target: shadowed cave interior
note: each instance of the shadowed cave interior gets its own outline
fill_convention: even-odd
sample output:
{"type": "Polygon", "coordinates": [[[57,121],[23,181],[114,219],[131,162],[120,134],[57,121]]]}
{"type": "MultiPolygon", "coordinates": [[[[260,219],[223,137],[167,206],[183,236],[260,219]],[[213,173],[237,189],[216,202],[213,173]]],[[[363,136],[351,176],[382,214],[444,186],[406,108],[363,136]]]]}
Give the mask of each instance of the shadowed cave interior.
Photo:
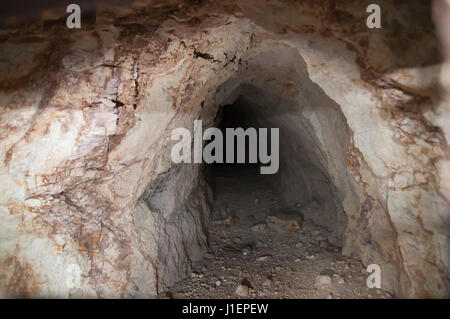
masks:
{"type": "MultiPolygon", "coordinates": [[[[330,276],[341,283],[345,280],[328,267],[352,266],[351,274],[358,269],[358,279],[355,290],[361,295],[368,292],[362,279],[362,263],[357,259],[342,259],[342,249],[346,220],[336,188],[319,159],[321,150],[315,143],[313,135],[305,124],[299,111],[279,98],[281,105],[257,104],[250,98],[263,93],[250,85],[244,89],[248,96],[240,95],[233,104],[221,106],[214,119],[214,127],[218,127],[223,135],[223,159],[229,163],[202,164],[203,174],[213,194],[211,227],[208,228],[209,250],[204,259],[194,263],[191,278],[177,283],[166,292],[167,296],[204,297],[221,297],[232,296],[236,292],[227,290],[227,280],[223,273],[238,271],[236,278],[243,277],[239,294],[243,296],[254,295],[254,286],[258,286],[258,297],[285,297],[290,298],[327,297],[333,293],[328,290],[325,296],[317,295],[314,273],[321,267],[322,276],[330,276]],[[258,135],[260,128],[268,128],[268,155],[279,156],[279,168],[275,174],[261,174],[260,167],[271,163],[264,162],[250,163],[250,143],[258,145],[260,135],[255,139],[251,133],[245,137],[245,163],[238,163],[238,148],[237,137],[232,143],[226,132],[227,128],[255,129],[258,135]],[[271,144],[270,128],[279,128],[279,149],[275,150],[271,144]],[[234,145],[234,163],[230,163],[227,154],[227,144],[234,145]],[[208,281],[207,287],[195,288],[198,280],[208,281]],[[291,282],[285,292],[277,292],[286,281],[291,282]],[[216,262],[229,264],[217,268],[216,262]]],[[[331,115],[334,127],[340,131],[336,132],[344,146],[348,137],[342,117],[331,101],[323,108],[331,115]]],[[[333,290],[334,295],[344,297],[355,295],[351,288],[342,284],[333,290]]],[[[214,138],[204,144],[212,143],[214,138]]]]}
{"type": "MultiPolygon", "coordinates": [[[[338,201],[333,198],[335,187],[315,157],[314,146],[310,145],[302,145],[302,142],[313,143],[310,139],[300,136],[305,133],[311,136],[311,132],[305,132],[304,128],[298,126],[300,116],[294,108],[274,106],[263,107],[253,104],[243,96],[239,96],[234,104],[221,107],[216,118],[217,126],[223,134],[223,163],[204,164],[206,179],[215,193],[219,188],[220,180],[223,176],[234,179],[236,184],[241,183],[246,178],[252,179],[272,190],[277,194],[282,205],[279,209],[294,215],[303,220],[305,212],[307,218],[319,221],[332,232],[335,228],[337,210],[342,213],[342,207],[337,208],[338,201]],[[271,161],[277,162],[275,172],[263,174],[260,169],[261,166],[270,166],[271,162],[262,163],[257,155],[257,163],[252,163],[249,155],[251,151],[259,153],[260,128],[267,128],[267,155],[272,156],[271,161]],[[227,128],[235,129],[241,128],[245,131],[255,129],[256,134],[245,135],[244,163],[238,163],[238,141],[236,136],[232,142],[226,133],[227,128]],[[279,147],[274,151],[271,147],[271,128],[279,128],[279,147]],[[234,145],[234,162],[230,163],[227,157],[227,144],[234,145]],[[323,209],[328,210],[320,217],[314,215],[323,209]],[[254,144],[254,149],[250,150],[250,144],[254,144]],[[291,193],[285,193],[286,188],[291,193]],[[282,182],[286,178],[289,182],[282,182]]],[[[344,227],[335,236],[342,239],[344,227]]],[[[236,192],[237,197],[240,192],[236,192]]]]}

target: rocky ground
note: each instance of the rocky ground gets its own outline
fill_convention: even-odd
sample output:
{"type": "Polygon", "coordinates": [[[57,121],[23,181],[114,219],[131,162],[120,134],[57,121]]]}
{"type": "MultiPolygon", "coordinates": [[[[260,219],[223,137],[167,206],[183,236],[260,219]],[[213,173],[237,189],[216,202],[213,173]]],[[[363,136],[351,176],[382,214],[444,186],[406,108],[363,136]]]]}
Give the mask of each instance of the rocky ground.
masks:
{"type": "Polygon", "coordinates": [[[279,194],[259,175],[252,170],[221,168],[216,170],[214,183],[216,206],[213,225],[209,229],[210,249],[204,259],[194,264],[190,278],[176,284],[170,288],[166,295],[171,298],[325,298],[333,299],[348,298],[391,298],[390,294],[380,289],[369,289],[366,285],[367,271],[360,261],[342,256],[339,248],[330,245],[326,239],[326,230],[302,218],[283,207],[279,194]]]}

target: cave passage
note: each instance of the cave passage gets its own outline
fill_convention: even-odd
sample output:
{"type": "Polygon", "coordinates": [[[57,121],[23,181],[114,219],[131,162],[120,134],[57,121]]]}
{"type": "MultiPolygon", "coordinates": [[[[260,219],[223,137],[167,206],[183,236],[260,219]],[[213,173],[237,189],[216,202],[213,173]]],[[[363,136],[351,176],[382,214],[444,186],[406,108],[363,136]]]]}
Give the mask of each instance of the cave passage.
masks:
{"type": "MultiPolygon", "coordinates": [[[[249,138],[246,143],[246,163],[223,163],[203,164],[204,175],[214,194],[213,215],[208,231],[210,250],[203,259],[194,263],[189,278],[179,282],[170,288],[170,293],[182,298],[229,298],[234,296],[268,298],[328,298],[332,297],[353,298],[358,295],[370,294],[365,282],[363,265],[359,260],[343,257],[339,243],[332,243],[333,233],[335,226],[325,222],[321,224],[314,222],[314,212],[328,208],[329,212],[322,212],[319,222],[326,219],[327,213],[330,222],[335,221],[336,212],[324,204],[323,198],[328,194],[311,194],[312,187],[307,183],[314,183],[318,175],[322,178],[327,175],[321,172],[314,162],[306,163],[307,156],[300,156],[304,160],[295,166],[289,160],[292,150],[311,149],[308,145],[301,145],[301,139],[296,138],[302,131],[292,132],[295,128],[286,127],[286,119],[294,115],[290,109],[280,107],[274,112],[269,112],[260,106],[252,105],[248,98],[241,96],[231,105],[222,106],[217,114],[215,126],[223,132],[228,128],[280,128],[280,155],[282,159],[279,171],[272,175],[260,174],[260,163],[248,164],[249,138]],[[278,187],[279,180],[289,174],[297,177],[300,172],[292,172],[291,169],[302,170],[301,176],[312,176],[312,181],[304,180],[293,185],[297,193],[293,195],[300,199],[307,198],[307,202],[292,202],[289,196],[284,196],[283,191],[292,187],[278,187]],[[330,282],[317,283],[317,276],[323,276],[325,282],[330,278],[330,282]],[[295,188],[299,185],[307,185],[303,188],[295,188]]],[[[334,186],[329,184],[329,195],[334,186]]],[[[236,142],[234,152],[236,158],[236,142]]]]}
{"type": "MultiPolygon", "coordinates": [[[[260,167],[266,165],[258,160],[257,163],[251,163],[250,158],[250,137],[246,135],[245,142],[245,163],[238,163],[238,143],[236,143],[237,138],[230,142],[228,135],[224,134],[224,145],[234,144],[234,163],[218,163],[206,164],[204,168],[207,182],[211,187],[214,193],[215,205],[213,212],[213,220],[217,221],[221,219],[230,218],[229,222],[233,223],[232,219],[240,219],[258,222],[264,222],[265,216],[268,212],[282,209],[282,200],[281,195],[276,189],[273,184],[274,176],[267,174],[261,174],[260,167]],[[259,204],[261,200],[258,196],[264,198],[265,204],[270,204],[267,211],[262,209],[259,204]],[[253,201],[245,197],[254,196],[253,201]],[[273,200],[267,202],[269,196],[273,200]],[[247,194],[247,196],[239,196],[242,194],[247,194]]],[[[228,105],[221,107],[218,113],[218,117],[219,123],[218,127],[223,133],[228,128],[236,129],[241,128],[245,130],[253,128],[258,131],[259,127],[255,127],[251,120],[251,110],[244,104],[239,102],[232,105],[228,105]]],[[[272,150],[270,143],[271,139],[269,137],[266,142],[269,155],[272,150]]],[[[224,158],[227,158],[227,148],[224,146],[224,158]]],[[[254,144],[258,145],[260,136],[258,136],[258,141],[254,144]]]]}
{"type": "MultiPolygon", "coordinates": [[[[250,153],[258,151],[261,146],[261,136],[257,134],[257,139],[252,139],[249,135],[245,136],[245,163],[238,163],[239,144],[236,137],[223,133],[224,145],[234,145],[234,163],[225,162],[205,165],[205,176],[215,195],[215,202],[213,212],[213,220],[217,222],[224,218],[229,225],[234,224],[234,219],[265,225],[276,220],[283,231],[281,224],[286,223],[287,231],[294,232],[301,230],[306,213],[308,218],[314,220],[314,211],[322,208],[331,212],[322,212],[322,220],[327,221],[321,224],[330,232],[334,229],[336,225],[330,225],[335,219],[335,207],[326,206],[325,200],[336,202],[332,197],[332,183],[326,179],[326,174],[311,161],[306,153],[298,157],[298,153],[307,152],[312,146],[302,146],[302,139],[296,137],[303,135],[303,131],[288,126],[285,120],[295,115],[296,111],[287,106],[274,108],[266,108],[253,104],[250,99],[240,95],[232,105],[225,105],[220,108],[215,121],[218,128],[223,132],[229,129],[241,128],[246,132],[251,131],[260,132],[261,127],[269,132],[275,128],[281,132],[276,147],[270,143],[275,141],[267,137],[267,153],[281,157],[281,165],[275,174],[262,174],[259,168],[264,164],[258,159],[257,163],[252,163],[250,153]],[[303,179],[300,183],[290,179],[295,184],[287,187],[279,182],[286,176],[297,176],[303,179]],[[314,183],[318,175],[322,182],[323,194],[314,194],[314,189],[309,185],[314,183]],[[292,188],[294,193],[289,196],[299,199],[295,202],[288,196],[284,196],[284,192],[292,192],[292,188]],[[297,162],[291,159],[304,159],[297,162]],[[329,196],[324,200],[325,195],[329,196]],[[313,180],[309,180],[310,175],[313,180]]],[[[224,158],[229,158],[226,153],[228,148],[224,147],[224,158]]]]}
{"type": "MultiPolygon", "coordinates": [[[[219,198],[225,183],[235,190],[235,194],[254,192],[254,188],[264,187],[266,191],[277,196],[273,201],[278,204],[265,212],[255,206],[261,199],[254,198],[247,205],[235,207],[237,217],[256,214],[264,219],[265,215],[287,214],[303,221],[305,217],[324,227],[330,234],[327,236],[335,246],[341,246],[346,224],[342,222],[342,210],[335,186],[320,157],[323,152],[300,111],[288,101],[284,101],[273,96],[263,97],[264,104],[257,97],[263,96],[263,92],[249,85],[243,89],[244,94],[239,96],[232,105],[225,105],[219,108],[214,124],[223,133],[224,145],[234,145],[234,163],[225,162],[205,165],[205,175],[219,202],[230,203],[236,201],[231,198],[225,199],[219,198]],[[239,144],[237,138],[224,133],[229,128],[234,129],[241,128],[246,132],[253,130],[258,137],[252,139],[249,134],[245,136],[245,163],[238,163],[237,158],[239,144]],[[259,153],[263,141],[266,141],[267,154],[271,155],[271,161],[277,162],[277,171],[273,174],[263,174],[260,168],[269,164],[261,162],[261,158],[257,156],[257,162],[252,164],[250,153],[259,153]],[[261,135],[261,129],[266,129],[269,135],[264,139],[261,135]],[[272,139],[273,129],[278,130],[278,138],[272,139]]],[[[327,116],[333,121],[339,123],[339,118],[332,112],[336,109],[331,104],[316,108],[318,113],[328,111],[327,116]]],[[[333,128],[344,132],[336,132],[335,136],[343,135],[342,141],[330,141],[345,146],[345,124],[333,128]]],[[[215,208],[213,219],[224,218],[226,214],[215,208]]],[[[223,158],[229,158],[226,153],[228,148],[223,146],[223,158]]]]}

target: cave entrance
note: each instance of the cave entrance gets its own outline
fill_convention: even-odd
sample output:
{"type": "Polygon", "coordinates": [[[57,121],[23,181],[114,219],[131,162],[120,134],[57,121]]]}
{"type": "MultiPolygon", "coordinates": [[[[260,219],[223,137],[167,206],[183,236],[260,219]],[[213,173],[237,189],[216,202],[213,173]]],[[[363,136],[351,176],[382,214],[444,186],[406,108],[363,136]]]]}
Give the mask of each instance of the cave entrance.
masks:
{"type": "MultiPolygon", "coordinates": [[[[354,287],[344,285],[343,273],[348,267],[347,276],[359,276],[357,289],[365,290],[362,265],[358,260],[342,259],[341,248],[344,227],[339,226],[340,207],[335,186],[321,164],[319,148],[300,111],[283,99],[277,99],[278,104],[268,103],[255,103],[264,93],[252,87],[245,87],[241,95],[230,105],[223,106],[219,109],[213,126],[225,132],[227,128],[279,128],[279,170],[274,174],[261,174],[260,169],[265,163],[248,163],[250,149],[248,136],[245,145],[246,163],[221,163],[203,164],[204,175],[214,194],[213,215],[208,231],[210,250],[204,259],[194,265],[190,279],[171,288],[180,296],[205,298],[214,297],[218,298],[240,296],[297,298],[326,297],[329,293],[350,297],[354,296],[354,287]],[[327,285],[327,279],[331,285],[323,291],[321,285],[327,285]]],[[[332,106],[327,105],[331,122],[338,122],[342,119],[335,114],[332,106]]],[[[230,143],[224,133],[225,145],[230,143]]],[[[261,100],[268,102],[272,100],[268,97],[261,100]]],[[[269,145],[269,150],[273,151],[275,146],[269,145]]],[[[324,111],[317,107],[318,114],[324,111]]],[[[333,134],[340,137],[340,131],[333,134]]],[[[234,152],[236,161],[236,142],[234,152]]],[[[341,129],[346,129],[342,122],[341,129]]]]}
{"type": "MultiPolygon", "coordinates": [[[[320,144],[313,129],[309,124],[301,110],[290,101],[279,97],[274,97],[251,85],[244,85],[239,95],[232,104],[220,107],[213,125],[223,132],[223,162],[204,165],[205,176],[215,195],[215,206],[213,210],[213,218],[218,224],[222,218],[228,224],[233,224],[238,220],[245,219],[249,222],[268,224],[276,228],[270,220],[274,215],[275,220],[282,224],[283,220],[287,220],[286,224],[290,232],[300,231],[305,220],[310,221],[324,228],[326,240],[336,247],[342,247],[345,228],[345,216],[340,202],[339,193],[329,173],[323,163],[326,151],[320,144]],[[239,145],[238,138],[227,133],[231,129],[246,132],[244,145],[239,145]],[[270,173],[263,173],[263,167],[271,167],[270,173]],[[243,153],[240,163],[238,157],[239,151],[243,153]],[[266,130],[267,135],[261,134],[261,130],[266,130]],[[250,156],[256,152],[259,156],[250,156]],[[238,147],[245,147],[244,152],[238,147]]],[[[333,134],[335,138],[329,142],[340,143],[344,147],[347,140],[345,123],[337,108],[330,103],[321,107],[316,107],[314,112],[333,123],[331,129],[339,130],[333,134]]]]}

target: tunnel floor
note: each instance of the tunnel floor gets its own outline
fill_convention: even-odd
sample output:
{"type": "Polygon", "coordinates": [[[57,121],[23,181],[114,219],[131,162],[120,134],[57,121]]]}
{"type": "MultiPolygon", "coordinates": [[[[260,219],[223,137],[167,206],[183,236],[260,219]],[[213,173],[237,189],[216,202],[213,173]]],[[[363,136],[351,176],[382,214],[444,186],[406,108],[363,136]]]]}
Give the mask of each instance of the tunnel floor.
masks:
{"type": "Polygon", "coordinates": [[[258,167],[239,165],[214,165],[209,171],[209,181],[214,191],[215,206],[213,216],[213,221],[209,229],[209,239],[210,249],[201,261],[192,264],[192,272],[186,280],[177,283],[164,294],[169,298],[338,298],[391,298],[389,293],[376,289],[372,290],[366,287],[367,272],[361,262],[341,255],[341,248],[330,246],[325,238],[326,230],[307,220],[303,222],[300,229],[290,228],[283,224],[271,223],[271,216],[282,216],[285,222],[292,216],[283,213],[285,209],[280,196],[267,180],[258,174],[258,167]],[[332,280],[322,277],[317,276],[327,276],[332,280]],[[316,283],[322,280],[321,284],[316,283]]]}

